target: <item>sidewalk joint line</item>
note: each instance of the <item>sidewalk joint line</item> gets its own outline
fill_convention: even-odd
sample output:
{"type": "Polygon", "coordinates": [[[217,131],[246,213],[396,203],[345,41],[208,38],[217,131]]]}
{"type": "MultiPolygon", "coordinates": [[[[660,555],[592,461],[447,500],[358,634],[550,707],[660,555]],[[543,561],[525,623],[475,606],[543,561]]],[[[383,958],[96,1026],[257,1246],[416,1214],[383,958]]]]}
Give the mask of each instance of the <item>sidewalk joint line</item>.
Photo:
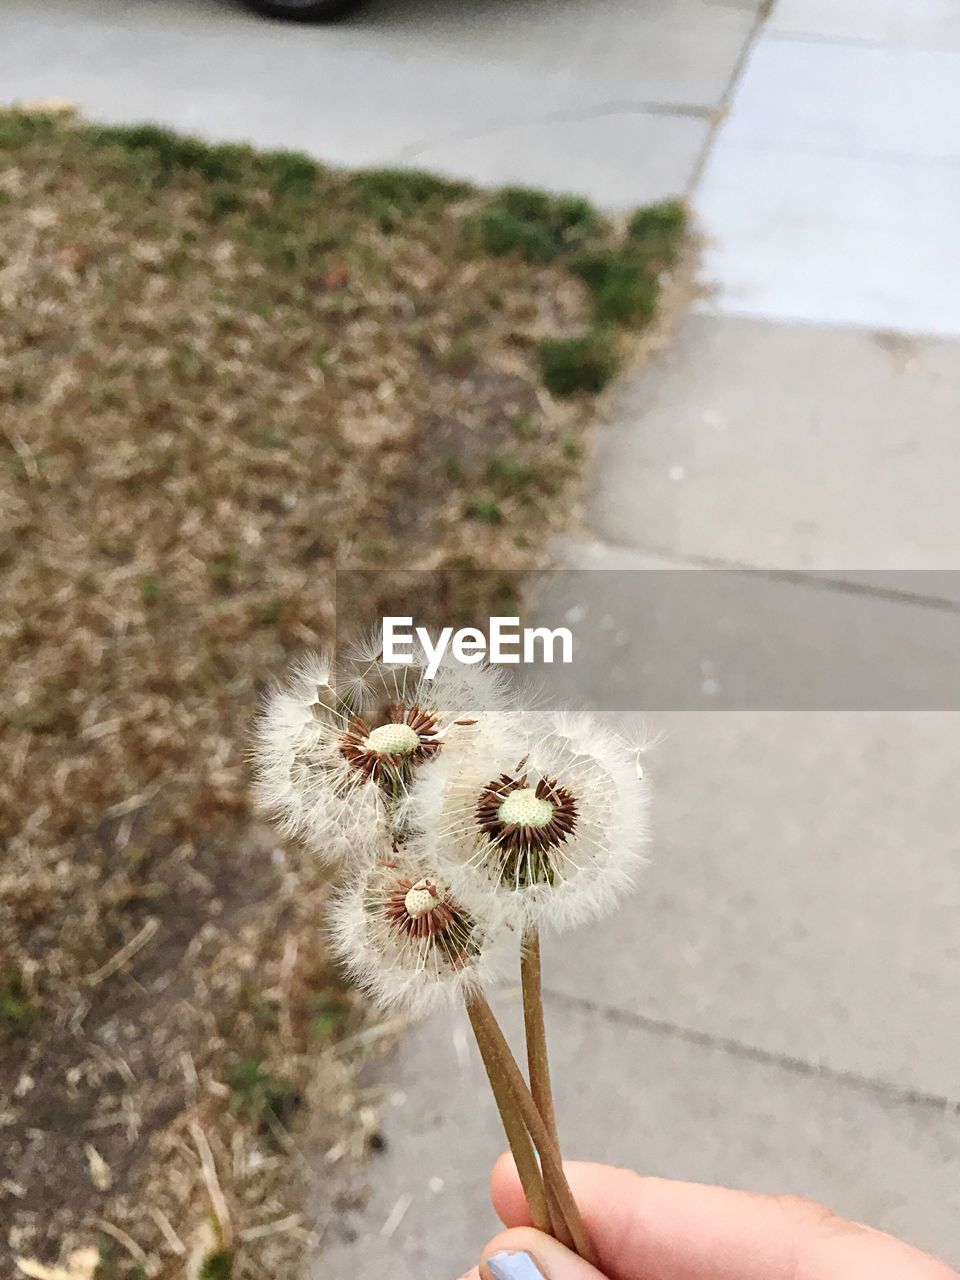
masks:
{"type": "Polygon", "coordinates": [[[853,165],[872,165],[885,164],[908,168],[927,168],[956,167],[960,162],[960,154],[924,155],[892,150],[814,145],[784,144],[778,141],[751,140],[728,143],[730,149],[744,155],[763,157],[775,155],[796,157],[813,160],[841,160],[853,165]]]}
{"type": "Polygon", "coordinates": [[[955,1099],[928,1091],[903,1087],[893,1082],[764,1048],[714,1033],[699,1030],[647,1015],[628,1011],[550,989],[545,989],[544,994],[549,1001],[598,1014],[608,1020],[659,1036],[726,1053],[739,1059],[778,1068],[795,1075],[837,1083],[861,1092],[905,1104],[960,1116],[960,1098],[955,1099]]]}
{"type": "Polygon", "coordinates": [[[933,43],[929,44],[924,43],[916,44],[901,42],[888,38],[873,38],[864,36],[844,35],[826,35],[810,32],[771,29],[769,33],[772,40],[780,42],[803,43],[815,45],[832,45],[847,48],[861,48],[900,53],[948,53],[953,52],[933,43]]]}
{"type": "MultiPolygon", "coordinates": [[[[889,603],[947,613],[960,613],[960,600],[858,582],[854,580],[832,576],[828,571],[812,569],[776,569],[723,558],[680,552],[648,543],[638,546],[598,539],[591,544],[613,552],[621,552],[627,555],[647,555],[674,562],[678,572],[685,566],[694,569],[722,571],[761,576],[769,580],[802,587],[881,600],[889,603]]],[[[956,573],[960,583],[960,570],[922,569],[860,570],[865,573],[956,573]]]]}
{"type": "Polygon", "coordinates": [[[451,143],[469,142],[497,136],[513,129],[566,124],[580,121],[602,119],[617,115],[647,115],[659,117],[675,117],[713,121],[721,108],[716,105],[646,101],[632,102],[614,99],[582,110],[558,110],[539,115],[516,117],[491,122],[482,128],[404,144],[392,155],[395,161],[415,160],[423,152],[451,143]]]}
{"type": "Polygon", "coordinates": [[[714,113],[714,123],[694,164],[686,191],[687,199],[692,199],[724,123],[729,114],[736,93],[750,57],[772,12],[772,0],[764,0],[758,7],[753,21],[732,69],[729,81],[714,113]]]}

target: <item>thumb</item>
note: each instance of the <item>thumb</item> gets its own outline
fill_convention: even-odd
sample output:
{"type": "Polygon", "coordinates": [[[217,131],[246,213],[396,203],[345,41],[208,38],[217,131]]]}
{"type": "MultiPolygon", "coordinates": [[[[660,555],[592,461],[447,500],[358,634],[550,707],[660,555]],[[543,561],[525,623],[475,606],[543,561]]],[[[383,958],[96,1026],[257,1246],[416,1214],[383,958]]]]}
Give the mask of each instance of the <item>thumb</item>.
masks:
{"type": "Polygon", "coordinates": [[[551,1237],[531,1228],[516,1228],[499,1234],[483,1251],[480,1269],[481,1280],[605,1280],[601,1273],[551,1237]]]}
{"type": "MultiPolygon", "coordinates": [[[[644,1177],[627,1170],[574,1162],[564,1165],[587,1230],[608,1280],[794,1280],[801,1274],[811,1280],[960,1280],[960,1273],[883,1233],[843,1220],[820,1204],[794,1197],[763,1195],[644,1177]]],[[[492,1185],[494,1204],[503,1221],[515,1228],[497,1237],[485,1252],[486,1280],[503,1280],[490,1264],[497,1252],[526,1251],[514,1242],[525,1239],[539,1270],[503,1272],[507,1280],[598,1280],[599,1273],[527,1227],[529,1213],[513,1163],[504,1157],[493,1170],[492,1185]]]]}

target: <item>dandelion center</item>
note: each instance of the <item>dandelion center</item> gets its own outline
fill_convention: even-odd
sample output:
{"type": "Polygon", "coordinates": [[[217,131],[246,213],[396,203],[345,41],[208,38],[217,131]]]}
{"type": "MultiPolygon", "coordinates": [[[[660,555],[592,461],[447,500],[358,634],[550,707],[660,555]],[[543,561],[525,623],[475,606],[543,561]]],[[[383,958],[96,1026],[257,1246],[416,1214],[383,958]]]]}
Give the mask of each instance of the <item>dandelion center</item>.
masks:
{"type": "Polygon", "coordinates": [[[474,923],[458,904],[449,897],[446,887],[426,877],[414,881],[404,878],[394,880],[382,902],[386,919],[402,938],[419,945],[428,945],[435,948],[446,964],[461,965],[473,945],[474,923]]]}
{"type": "Polygon", "coordinates": [[[406,756],[412,754],[420,745],[420,736],[410,725],[402,723],[387,723],[373,729],[365,739],[363,745],[379,754],[398,756],[406,756]]]}
{"type": "Polygon", "coordinates": [[[543,883],[554,884],[562,874],[563,855],[560,847],[574,835],[578,819],[578,806],[574,795],[555,778],[540,777],[535,786],[528,786],[528,773],[518,777],[505,774],[487,784],[479,796],[475,810],[475,821],[487,844],[486,862],[491,873],[501,884],[520,889],[543,883]]]}
{"type": "Polygon", "coordinates": [[[398,779],[407,778],[413,767],[434,755],[440,748],[437,717],[417,706],[397,703],[390,706],[390,720],[371,729],[360,716],[354,716],[341,736],[340,753],[351,765],[365,773],[373,780],[384,785],[395,786],[398,779]]]}
{"type": "Polygon", "coordinates": [[[512,791],[498,807],[498,817],[504,825],[525,827],[537,829],[546,828],[553,818],[555,810],[553,803],[548,799],[538,796],[535,788],[523,787],[512,791]]]}
{"type": "Polygon", "coordinates": [[[439,889],[427,879],[420,879],[407,892],[404,899],[404,907],[407,914],[412,920],[417,920],[435,910],[441,903],[445,895],[441,893],[439,889]]]}

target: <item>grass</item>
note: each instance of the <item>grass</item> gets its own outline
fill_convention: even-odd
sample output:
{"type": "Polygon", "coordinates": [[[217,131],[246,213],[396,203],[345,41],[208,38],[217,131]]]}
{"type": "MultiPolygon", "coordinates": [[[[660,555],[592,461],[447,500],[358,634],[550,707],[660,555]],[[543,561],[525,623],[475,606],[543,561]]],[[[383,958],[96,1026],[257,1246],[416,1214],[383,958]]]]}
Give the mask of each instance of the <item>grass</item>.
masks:
{"type": "MultiPolygon", "coordinates": [[[[159,1208],[191,1249],[211,1206],[187,1120],[201,1125],[228,1195],[237,1239],[266,1202],[288,1204],[283,1162],[257,1158],[302,1112],[323,1110],[333,1146],[364,1143],[347,1067],[326,1049],[364,1024],[365,1010],[330,971],[315,929],[329,890],[318,867],[265,836],[250,811],[247,758],[250,722],[265,680],[300,652],[366,626],[383,599],[365,600],[366,616],[333,618],[335,570],[497,567],[508,572],[542,564],[547,537],[563,527],[594,407],[591,398],[613,375],[631,329],[649,322],[650,280],[676,258],[683,225],[679,205],[614,225],[580,200],[515,189],[488,195],[432,175],[383,170],[343,173],[296,154],[208,144],[154,127],[85,126],[71,119],[0,111],[0,253],[5,289],[0,344],[0,502],[9,542],[0,559],[0,586],[12,620],[0,633],[8,694],[0,708],[0,812],[10,890],[0,901],[0,1091],[12,1101],[4,1130],[6,1165],[27,1184],[10,1206],[11,1224],[47,1262],[89,1242],[89,1220],[108,1221],[131,1236],[155,1266],[168,1246],[146,1204],[159,1208]],[[115,1177],[110,1192],[94,1187],[84,1150],[91,1141],[115,1177]],[[89,1129],[90,1117],[122,1114],[125,1123],[89,1129]],[[15,1094],[26,1061],[34,1087],[15,1094]],[[89,1046],[110,1043],[114,1067],[89,1046]]],[[[292,1236],[256,1238],[213,1266],[245,1273],[291,1274],[292,1236]]],[[[476,613],[513,612],[508,583],[484,581],[469,602],[476,613]]],[[[438,572],[436,593],[417,601],[424,622],[454,607],[438,572]]]]}
{"type": "Polygon", "coordinates": [[[231,1250],[221,1249],[208,1255],[204,1260],[199,1271],[198,1280],[230,1280],[233,1273],[234,1258],[231,1250]]]}
{"type": "Polygon", "coordinates": [[[627,242],[650,263],[665,269],[676,264],[688,228],[688,214],[685,204],[679,200],[669,200],[637,210],[630,217],[627,228],[627,242]]]}
{"type": "Polygon", "coordinates": [[[99,1247],[100,1256],[93,1280],[147,1280],[147,1271],[138,1263],[132,1263],[129,1258],[114,1240],[108,1238],[102,1241],[99,1247]]]}
{"type": "Polygon", "coordinates": [[[610,328],[594,327],[576,338],[544,340],[540,348],[540,360],[545,385],[555,395],[563,397],[582,391],[597,393],[603,390],[616,374],[618,367],[618,353],[615,333],[610,328]]]}
{"type": "Polygon", "coordinates": [[[466,515],[473,520],[493,525],[503,524],[504,514],[501,505],[496,501],[485,499],[478,499],[467,504],[465,511],[466,515]]]}
{"type": "Polygon", "coordinates": [[[488,479],[497,487],[508,492],[519,491],[534,483],[538,477],[534,466],[511,455],[499,455],[490,460],[487,470],[488,479]]]}
{"type": "Polygon", "coordinates": [[[446,205],[470,195],[470,189],[466,184],[450,181],[430,174],[401,170],[382,169],[361,171],[352,175],[349,180],[349,192],[363,212],[374,218],[382,231],[391,232],[405,219],[427,208],[441,209],[446,205]]]}
{"type": "Polygon", "coordinates": [[[0,969],[0,1043],[24,1036],[28,1032],[39,1016],[39,1010],[29,997],[21,974],[13,969],[0,969]]]}
{"type": "Polygon", "coordinates": [[[473,223],[473,232],[484,252],[496,255],[514,253],[526,261],[534,263],[546,263],[554,261],[601,231],[602,221],[589,202],[577,197],[556,197],[538,191],[521,188],[506,188],[492,198],[473,223]]]}
{"type": "Polygon", "coordinates": [[[327,990],[321,990],[315,993],[312,1014],[309,1024],[310,1035],[317,1043],[325,1043],[334,1039],[343,1027],[350,1008],[345,1004],[341,993],[332,988],[327,990]]]}
{"type": "Polygon", "coordinates": [[[225,1079],[232,1091],[231,1106],[262,1129],[269,1126],[271,1120],[286,1125],[303,1101],[301,1093],[289,1082],[279,1078],[263,1067],[263,1056],[242,1059],[227,1069],[225,1079]]]}
{"type": "Polygon", "coordinates": [[[677,264],[687,233],[687,211],[682,201],[673,200],[638,210],[630,217],[624,235],[617,237],[609,224],[587,202],[575,198],[551,196],[518,188],[508,188],[495,195],[471,226],[474,238],[485,252],[535,263],[560,263],[585,282],[592,299],[594,327],[572,339],[545,339],[540,356],[547,388],[562,398],[583,391],[596,394],[612,379],[619,365],[615,328],[643,328],[656,314],[662,273],[677,264]]]}
{"type": "Polygon", "coordinates": [[[649,261],[628,245],[622,247],[598,249],[583,252],[571,260],[570,267],[586,284],[592,295],[595,319],[601,323],[624,325],[646,324],[655,315],[658,293],[658,273],[650,269],[649,261]]]}

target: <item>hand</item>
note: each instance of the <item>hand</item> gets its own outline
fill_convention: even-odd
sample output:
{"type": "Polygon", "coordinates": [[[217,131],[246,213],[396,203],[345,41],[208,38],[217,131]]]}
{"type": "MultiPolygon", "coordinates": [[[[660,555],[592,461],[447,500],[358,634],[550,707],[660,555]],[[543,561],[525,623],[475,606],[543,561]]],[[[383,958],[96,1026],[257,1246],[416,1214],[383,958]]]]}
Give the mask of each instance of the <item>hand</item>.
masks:
{"type": "Polygon", "coordinates": [[[511,1157],[503,1156],[493,1170],[491,1189],[494,1206],[508,1230],[495,1237],[483,1252],[481,1265],[462,1280],[649,1280],[959,1280],[957,1271],[880,1231],[841,1219],[820,1204],[795,1197],[756,1194],[640,1176],[631,1171],[595,1164],[567,1163],[568,1179],[602,1264],[602,1275],[551,1238],[534,1230],[511,1157]]]}

